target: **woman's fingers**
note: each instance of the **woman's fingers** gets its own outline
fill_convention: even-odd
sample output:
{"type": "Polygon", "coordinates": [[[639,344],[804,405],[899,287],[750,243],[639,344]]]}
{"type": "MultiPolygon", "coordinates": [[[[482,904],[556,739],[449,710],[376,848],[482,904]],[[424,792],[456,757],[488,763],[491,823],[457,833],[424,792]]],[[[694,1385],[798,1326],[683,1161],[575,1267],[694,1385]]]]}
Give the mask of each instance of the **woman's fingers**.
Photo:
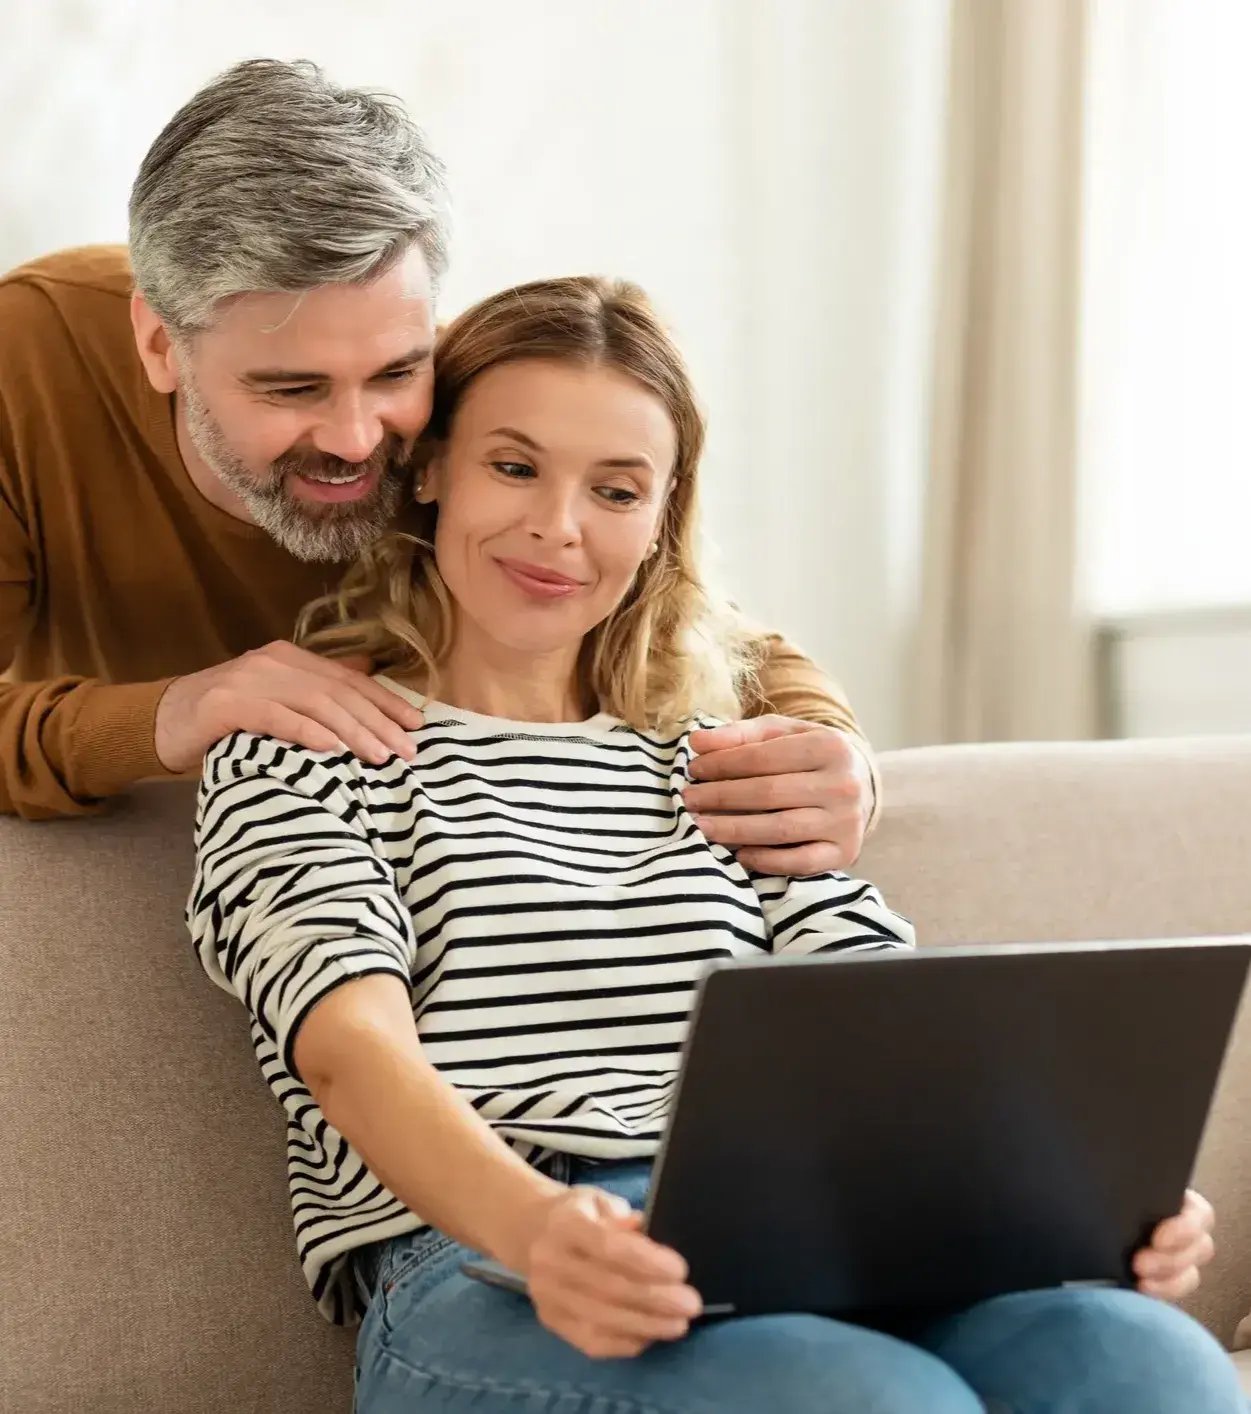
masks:
{"type": "Polygon", "coordinates": [[[1196,1267],[1191,1266],[1175,1277],[1165,1280],[1144,1280],[1139,1282],[1137,1288],[1140,1293],[1166,1302],[1177,1302],[1192,1294],[1200,1284],[1200,1273],[1196,1267]]]}
{"type": "Polygon", "coordinates": [[[1215,1247],[1212,1232],[1214,1225],[1214,1212],[1210,1203],[1195,1191],[1188,1190],[1180,1213],[1160,1223],[1152,1235],[1151,1245],[1135,1254],[1133,1265],[1139,1292],[1167,1301],[1179,1301],[1192,1293],[1200,1285],[1201,1269],[1213,1258],[1215,1247]]]}
{"type": "Polygon", "coordinates": [[[619,1305],[585,1294],[575,1295],[569,1292],[550,1303],[549,1310],[559,1320],[570,1327],[580,1325],[613,1339],[621,1339],[650,1343],[661,1340],[670,1341],[682,1338],[689,1328],[689,1318],[645,1312],[626,1305],[619,1305]]]}
{"type": "Polygon", "coordinates": [[[1179,1251],[1161,1251],[1154,1248],[1143,1249],[1135,1255],[1133,1266],[1136,1275],[1147,1280],[1167,1280],[1191,1268],[1198,1269],[1210,1262],[1215,1252],[1215,1245],[1211,1233],[1202,1232],[1196,1236],[1192,1243],[1179,1251]]]}
{"type": "Polygon", "coordinates": [[[685,1283],[686,1265],[679,1255],[639,1232],[641,1217],[615,1196],[592,1189],[577,1189],[553,1209],[548,1231],[532,1251],[528,1274],[531,1296],[542,1324],[593,1358],[621,1358],[638,1354],[652,1342],[680,1340],[703,1305],[697,1293],[685,1283]]]}
{"type": "Polygon", "coordinates": [[[571,1265],[564,1275],[564,1286],[573,1298],[662,1319],[676,1318],[689,1321],[700,1313],[702,1306],[698,1293],[691,1286],[681,1283],[657,1283],[641,1282],[590,1263],[579,1262],[571,1265]]]}

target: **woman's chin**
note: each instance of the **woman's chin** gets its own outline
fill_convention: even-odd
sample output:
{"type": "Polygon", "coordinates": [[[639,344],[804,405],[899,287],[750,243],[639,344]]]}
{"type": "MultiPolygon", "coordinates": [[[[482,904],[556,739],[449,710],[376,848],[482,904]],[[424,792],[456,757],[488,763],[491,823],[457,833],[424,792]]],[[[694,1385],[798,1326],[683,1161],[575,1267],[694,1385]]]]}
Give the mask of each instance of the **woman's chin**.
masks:
{"type": "Polygon", "coordinates": [[[548,658],[566,653],[576,655],[586,635],[595,625],[585,623],[583,615],[573,622],[571,616],[557,616],[553,614],[481,612],[466,614],[487,641],[512,655],[548,658]]]}

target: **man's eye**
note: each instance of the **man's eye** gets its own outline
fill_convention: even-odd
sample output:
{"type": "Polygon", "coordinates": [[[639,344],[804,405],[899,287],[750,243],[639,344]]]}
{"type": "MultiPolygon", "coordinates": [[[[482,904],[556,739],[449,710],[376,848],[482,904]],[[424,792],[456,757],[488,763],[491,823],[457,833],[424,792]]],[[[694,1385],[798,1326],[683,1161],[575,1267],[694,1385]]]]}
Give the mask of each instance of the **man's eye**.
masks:
{"type": "Polygon", "coordinates": [[[307,396],[316,391],[312,385],[303,386],[274,388],[270,390],[272,395],[281,399],[292,399],[307,396]]]}
{"type": "Polygon", "coordinates": [[[534,468],[528,464],[508,461],[496,461],[491,463],[492,467],[497,470],[503,475],[512,479],[526,479],[534,475],[534,468]]]}
{"type": "Polygon", "coordinates": [[[601,497],[613,505],[626,506],[638,503],[641,498],[638,493],[623,487],[605,486],[597,489],[601,497]]]}
{"type": "Polygon", "coordinates": [[[411,366],[401,369],[389,370],[378,377],[380,381],[391,383],[403,383],[413,378],[418,371],[416,367],[411,366]]]}

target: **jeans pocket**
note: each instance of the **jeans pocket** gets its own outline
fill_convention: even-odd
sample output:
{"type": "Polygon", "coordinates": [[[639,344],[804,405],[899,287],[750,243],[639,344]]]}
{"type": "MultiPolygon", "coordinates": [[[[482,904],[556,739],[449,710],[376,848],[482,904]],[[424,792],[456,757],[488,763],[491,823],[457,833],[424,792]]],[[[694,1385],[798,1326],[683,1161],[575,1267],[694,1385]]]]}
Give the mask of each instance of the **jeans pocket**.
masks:
{"type": "Polygon", "coordinates": [[[401,1285],[454,1244],[453,1240],[431,1227],[421,1232],[393,1240],[386,1251],[380,1267],[377,1288],[380,1295],[385,1298],[391,1297],[401,1285]]]}

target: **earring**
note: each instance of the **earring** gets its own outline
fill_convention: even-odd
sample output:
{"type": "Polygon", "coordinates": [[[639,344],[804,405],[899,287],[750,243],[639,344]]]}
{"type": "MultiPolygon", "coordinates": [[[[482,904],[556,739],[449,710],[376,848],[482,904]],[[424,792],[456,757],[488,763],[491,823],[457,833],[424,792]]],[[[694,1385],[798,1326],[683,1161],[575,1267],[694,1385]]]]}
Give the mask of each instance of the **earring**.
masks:
{"type": "Polygon", "coordinates": [[[648,556],[654,556],[657,552],[659,548],[659,540],[654,540],[650,545],[648,551],[648,556]]]}

